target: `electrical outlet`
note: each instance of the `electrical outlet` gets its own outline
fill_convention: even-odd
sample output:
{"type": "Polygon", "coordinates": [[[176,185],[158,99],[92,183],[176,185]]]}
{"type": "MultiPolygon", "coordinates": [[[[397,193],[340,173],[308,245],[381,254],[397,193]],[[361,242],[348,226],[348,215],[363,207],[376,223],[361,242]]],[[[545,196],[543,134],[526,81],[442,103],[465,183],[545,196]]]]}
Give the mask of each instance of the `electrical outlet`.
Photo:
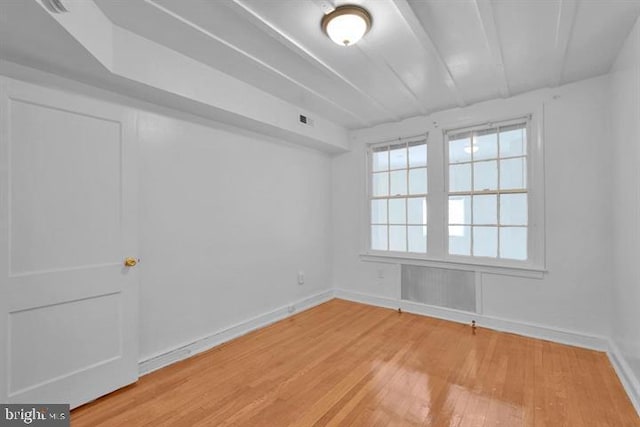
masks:
{"type": "Polygon", "coordinates": [[[385,275],[384,273],[384,269],[381,267],[380,266],[377,270],[377,278],[380,279],[384,279],[385,275]]]}
{"type": "Polygon", "coordinates": [[[299,285],[303,285],[305,281],[304,271],[299,271],[298,274],[298,283],[299,285]]]}

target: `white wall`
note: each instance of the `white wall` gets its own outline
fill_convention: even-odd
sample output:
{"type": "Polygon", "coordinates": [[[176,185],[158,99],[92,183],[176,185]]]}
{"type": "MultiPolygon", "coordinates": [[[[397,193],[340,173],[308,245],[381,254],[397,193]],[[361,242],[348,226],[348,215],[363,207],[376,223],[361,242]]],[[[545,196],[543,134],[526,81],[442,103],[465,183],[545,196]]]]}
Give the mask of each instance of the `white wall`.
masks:
{"type": "Polygon", "coordinates": [[[333,161],[333,267],[333,283],[335,287],[382,297],[400,298],[400,269],[398,265],[362,262],[358,255],[364,251],[365,191],[366,143],[426,132],[442,132],[433,126],[433,121],[450,121],[458,118],[486,116],[485,121],[512,117],[515,111],[544,109],[544,138],[546,181],[546,265],[548,271],[542,280],[490,274],[483,274],[482,305],[484,314],[513,321],[526,322],[598,336],[607,336],[609,332],[611,281],[610,190],[611,186],[610,151],[608,128],[608,77],[604,76],[551,90],[537,91],[508,99],[491,101],[464,108],[352,132],[353,151],[336,157],[333,161]]]}
{"type": "Polygon", "coordinates": [[[139,112],[141,204],[141,287],[140,330],[141,358],[145,359],[307,296],[330,288],[330,224],[331,194],[330,157],[312,150],[277,143],[230,130],[204,126],[151,113],[139,112]],[[305,284],[301,286],[296,283],[299,269],[305,272],[305,284]]]}
{"type": "Polygon", "coordinates": [[[20,68],[23,79],[35,84],[52,87],[118,105],[131,110],[136,117],[139,143],[140,219],[140,320],[140,360],[145,360],[289,304],[331,288],[330,271],[331,231],[331,159],[326,153],[122,96],[33,69],[20,68]],[[297,285],[298,271],[305,271],[305,285],[297,285]]]}
{"type": "MultiPolygon", "coordinates": [[[[612,332],[612,337],[633,374],[636,387],[640,387],[640,214],[640,22],[637,22],[620,53],[612,70],[612,107],[613,183],[613,192],[614,272],[612,332]]],[[[640,388],[635,392],[640,399],[640,388]]]]}

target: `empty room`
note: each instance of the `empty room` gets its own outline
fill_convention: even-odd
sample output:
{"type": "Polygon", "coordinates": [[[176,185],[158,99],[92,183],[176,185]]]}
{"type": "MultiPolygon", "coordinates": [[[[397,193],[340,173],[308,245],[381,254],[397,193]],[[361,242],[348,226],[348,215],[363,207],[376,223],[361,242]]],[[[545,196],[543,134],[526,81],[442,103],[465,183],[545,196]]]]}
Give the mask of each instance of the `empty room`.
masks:
{"type": "Polygon", "coordinates": [[[640,0],[0,0],[0,426],[373,426],[640,427],[640,0]]]}

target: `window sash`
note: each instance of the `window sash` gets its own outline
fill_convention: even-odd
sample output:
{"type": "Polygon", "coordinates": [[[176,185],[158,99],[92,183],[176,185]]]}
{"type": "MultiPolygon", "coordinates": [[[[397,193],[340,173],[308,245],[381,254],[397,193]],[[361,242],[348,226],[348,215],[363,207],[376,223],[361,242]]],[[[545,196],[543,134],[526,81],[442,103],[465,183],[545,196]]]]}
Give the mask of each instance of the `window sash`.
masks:
{"type": "MultiPolygon", "coordinates": [[[[427,248],[427,217],[422,223],[409,222],[409,214],[408,203],[410,199],[428,199],[428,189],[425,185],[425,192],[411,193],[410,176],[410,170],[424,169],[426,173],[427,186],[429,165],[427,153],[425,153],[424,165],[412,165],[409,150],[412,147],[424,145],[427,152],[427,143],[428,134],[422,134],[409,137],[390,140],[370,145],[368,151],[368,166],[367,170],[368,192],[367,208],[368,212],[368,249],[391,253],[396,251],[391,249],[391,227],[404,227],[404,249],[398,252],[410,254],[426,254],[427,248]],[[395,171],[406,171],[405,193],[400,194],[391,194],[391,173],[395,171]],[[411,251],[410,244],[410,231],[414,227],[423,227],[424,237],[424,251],[411,251]],[[372,235],[374,226],[386,226],[386,250],[373,249],[372,235]],[[390,200],[404,200],[404,223],[392,222],[390,216],[390,200]],[[372,202],[377,200],[386,200],[386,222],[374,222],[372,216],[372,202]],[[375,175],[387,173],[387,190],[385,195],[373,195],[373,179],[375,175]],[[403,147],[406,151],[406,164],[402,167],[396,167],[392,166],[390,157],[392,150],[403,147]],[[387,152],[387,164],[385,169],[374,170],[374,153],[387,152]]],[[[424,209],[426,210],[426,203],[424,209]]]]}
{"type": "Polygon", "coordinates": [[[461,257],[471,259],[486,258],[499,261],[520,262],[529,263],[532,259],[530,240],[531,236],[531,208],[530,188],[531,184],[530,175],[531,168],[530,155],[530,123],[531,115],[524,117],[443,131],[443,151],[445,161],[444,224],[444,249],[446,257],[461,257]],[[501,224],[501,195],[522,194],[527,195],[527,224],[501,224]],[[501,256],[501,229],[507,228],[524,228],[526,232],[526,259],[507,258],[501,256]],[[501,161],[510,159],[523,159],[526,170],[524,187],[501,189],[501,161]],[[478,223],[474,221],[473,197],[481,195],[496,195],[496,218],[495,223],[478,223]],[[496,247],[495,256],[474,255],[474,246],[475,228],[496,227],[496,247]],[[507,156],[501,156],[500,136],[504,131],[523,129],[525,146],[522,154],[507,156]],[[475,190],[475,165],[484,162],[496,162],[496,189],[475,190]],[[450,223],[449,203],[450,197],[468,196],[471,204],[468,222],[450,223]],[[463,191],[450,191],[450,178],[451,166],[470,165],[470,189],[463,191]],[[450,245],[451,231],[450,227],[468,227],[469,237],[469,255],[464,255],[452,253],[450,245]],[[474,159],[475,137],[496,134],[496,157],[474,159]],[[468,161],[459,161],[451,162],[450,153],[450,142],[469,138],[470,149],[468,161]]]}

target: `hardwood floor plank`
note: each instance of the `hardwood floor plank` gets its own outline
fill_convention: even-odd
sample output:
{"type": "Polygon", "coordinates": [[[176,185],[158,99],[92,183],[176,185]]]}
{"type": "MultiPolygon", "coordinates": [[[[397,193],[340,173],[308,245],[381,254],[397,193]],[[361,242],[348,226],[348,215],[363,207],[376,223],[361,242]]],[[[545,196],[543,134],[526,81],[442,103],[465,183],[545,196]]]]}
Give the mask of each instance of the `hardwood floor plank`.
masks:
{"type": "Polygon", "coordinates": [[[597,352],[480,328],[473,335],[470,326],[336,299],[143,377],[137,383],[74,410],[71,419],[73,426],[300,426],[482,426],[599,426],[626,427],[640,426],[640,421],[605,354],[597,352]]]}

